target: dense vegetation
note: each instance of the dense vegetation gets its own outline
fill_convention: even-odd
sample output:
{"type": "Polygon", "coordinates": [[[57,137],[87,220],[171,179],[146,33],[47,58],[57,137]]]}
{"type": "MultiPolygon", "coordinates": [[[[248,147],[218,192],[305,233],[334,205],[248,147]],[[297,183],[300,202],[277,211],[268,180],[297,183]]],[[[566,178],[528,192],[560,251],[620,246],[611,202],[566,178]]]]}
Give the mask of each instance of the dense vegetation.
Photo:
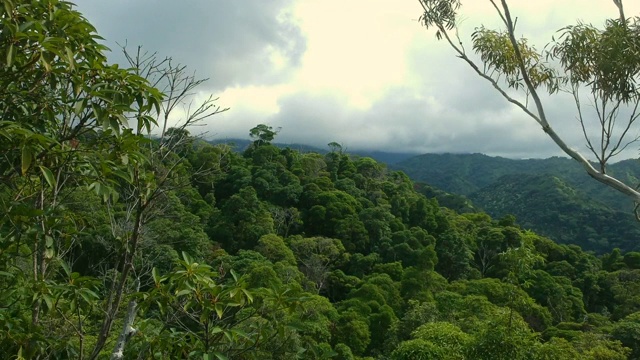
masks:
{"type": "MultiPolygon", "coordinates": [[[[516,160],[477,154],[426,154],[393,164],[392,168],[403,171],[416,181],[422,182],[451,193],[466,196],[474,205],[495,217],[500,217],[511,214],[516,216],[520,225],[565,244],[576,244],[587,250],[602,254],[616,247],[630,252],[640,249],[640,225],[633,215],[633,201],[584,175],[584,171],[578,163],[566,158],[516,160]]],[[[609,165],[608,170],[618,178],[630,183],[640,183],[640,164],[635,160],[625,160],[609,165]]],[[[460,211],[474,211],[462,198],[454,196],[441,197],[452,207],[460,211]]]]}
{"type": "MultiPolygon", "coordinates": [[[[254,142],[240,155],[224,145],[210,145],[193,138],[185,127],[165,128],[162,118],[178,99],[154,89],[145,78],[163,63],[133,61],[131,70],[109,65],[91,25],[67,3],[53,0],[18,4],[3,0],[0,47],[7,57],[0,57],[0,212],[5,215],[0,219],[0,352],[8,359],[102,358],[289,359],[636,359],[640,357],[640,253],[614,251],[599,258],[574,246],[562,245],[518,227],[512,215],[495,221],[484,213],[459,214],[416,192],[406,174],[389,170],[369,157],[352,157],[335,144],[327,154],[307,153],[272,146],[276,131],[263,124],[249,130],[254,142]]],[[[197,116],[188,118],[185,124],[218,111],[205,105],[197,116]]],[[[162,76],[182,73],[172,68],[162,76]]]]}

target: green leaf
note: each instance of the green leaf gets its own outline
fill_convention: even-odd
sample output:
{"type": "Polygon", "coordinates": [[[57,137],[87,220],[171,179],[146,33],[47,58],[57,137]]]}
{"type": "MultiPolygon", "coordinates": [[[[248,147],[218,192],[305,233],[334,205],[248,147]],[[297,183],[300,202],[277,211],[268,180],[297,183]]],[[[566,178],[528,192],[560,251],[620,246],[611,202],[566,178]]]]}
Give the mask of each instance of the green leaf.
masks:
{"type": "Polygon", "coordinates": [[[22,147],[21,166],[22,175],[25,175],[29,168],[33,159],[32,149],[26,145],[22,147]]]}
{"type": "MultiPolygon", "coordinates": [[[[79,116],[83,112],[86,107],[87,103],[87,99],[85,97],[84,99],[75,103],[73,108],[74,110],[75,115],[79,116]]],[[[77,85],[75,92],[76,92],[76,96],[80,91],[81,90],[80,85],[77,85]]]]}
{"type": "Polygon", "coordinates": [[[102,186],[99,182],[95,182],[91,184],[90,184],[88,188],[88,190],[94,190],[97,195],[101,195],[102,193],[102,186]]]}
{"type": "Polygon", "coordinates": [[[152,269],[152,277],[154,281],[155,284],[158,284],[159,282],[159,277],[156,266],[155,268],[154,266],[152,269]]]}
{"type": "Polygon", "coordinates": [[[214,355],[220,360],[228,360],[228,358],[223,354],[218,352],[214,352],[214,355]]]}
{"type": "Polygon", "coordinates": [[[66,54],[68,59],[69,65],[72,70],[75,69],[75,60],[74,55],[72,51],[69,47],[65,47],[66,54]]]}
{"type": "Polygon", "coordinates": [[[56,186],[56,180],[51,170],[44,166],[39,166],[40,169],[46,181],[51,188],[55,188],[56,186]]]}
{"type": "Polygon", "coordinates": [[[229,291],[229,296],[230,298],[234,298],[240,289],[238,288],[234,288],[229,291]]]}
{"type": "Polygon", "coordinates": [[[16,53],[16,49],[13,44],[10,44],[9,48],[7,50],[7,54],[6,63],[7,67],[10,67],[11,66],[16,53]]]}
{"type": "Polygon", "coordinates": [[[64,270],[66,275],[69,276],[70,276],[71,272],[69,265],[64,261],[60,261],[60,265],[63,269],[64,270]]]}
{"type": "Polygon", "coordinates": [[[242,330],[238,329],[232,329],[231,331],[235,334],[240,336],[248,340],[251,340],[251,336],[249,334],[242,330]]]}
{"type": "Polygon", "coordinates": [[[51,310],[53,307],[53,299],[47,294],[43,294],[42,298],[43,298],[45,302],[48,309],[51,310]]]}
{"type": "Polygon", "coordinates": [[[97,294],[87,289],[83,289],[86,291],[81,291],[79,292],[80,296],[84,299],[86,303],[91,304],[93,300],[97,298],[97,294]]]}
{"type": "Polygon", "coordinates": [[[45,247],[50,248],[53,246],[53,238],[51,236],[47,235],[45,235],[45,247]]]}
{"type": "Polygon", "coordinates": [[[89,289],[84,289],[84,291],[83,292],[91,296],[92,298],[97,299],[99,298],[99,295],[93,291],[89,289]]]}
{"type": "Polygon", "coordinates": [[[185,289],[181,290],[177,292],[176,291],[176,296],[181,296],[186,295],[192,293],[192,290],[188,289],[185,289]]]}
{"type": "Polygon", "coordinates": [[[189,254],[183,251],[182,250],[182,255],[183,259],[187,264],[191,264],[193,263],[193,259],[189,256],[189,254]]]}
{"type": "MultiPolygon", "coordinates": [[[[13,5],[11,1],[4,1],[5,10],[6,12],[9,16],[13,14],[13,5]]],[[[22,348],[20,348],[19,354],[21,354],[22,348]]]]}
{"type": "Polygon", "coordinates": [[[243,293],[244,293],[247,298],[249,302],[249,303],[253,302],[253,297],[251,293],[247,290],[245,289],[241,289],[243,293]]]}
{"type": "Polygon", "coordinates": [[[108,123],[109,124],[108,126],[114,130],[117,136],[118,135],[120,134],[120,123],[118,118],[116,117],[110,117],[108,123]]]}
{"type": "Polygon", "coordinates": [[[125,127],[128,128],[128,120],[125,116],[121,114],[117,114],[116,117],[117,121],[118,119],[119,125],[120,125],[125,127]]]}
{"type": "Polygon", "coordinates": [[[222,305],[218,303],[218,304],[215,305],[215,310],[217,315],[219,319],[222,319],[223,314],[224,310],[222,305]]]}
{"type": "Polygon", "coordinates": [[[133,181],[131,177],[130,176],[129,172],[121,171],[122,170],[117,170],[112,173],[117,176],[123,180],[130,183],[131,182],[133,181]]]}
{"type": "Polygon", "coordinates": [[[39,62],[40,60],[41,65],[45,68],[46,72],[51,72],[51,64],[49,64],[44,57],[44,52],[41,52],[39,62]]]}

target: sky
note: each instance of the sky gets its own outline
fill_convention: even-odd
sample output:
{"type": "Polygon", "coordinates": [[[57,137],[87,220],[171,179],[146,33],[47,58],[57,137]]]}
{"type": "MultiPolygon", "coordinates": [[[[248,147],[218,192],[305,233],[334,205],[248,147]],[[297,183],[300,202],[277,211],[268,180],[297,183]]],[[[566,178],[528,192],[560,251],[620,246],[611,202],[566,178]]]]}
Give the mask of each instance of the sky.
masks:
{"type": "MultiPolygon", "coordinates": [[[[324,148],[331,142],[341,143],[346,150],[370,150],[418,153],[482,153],[513,158],[538,158],[562,154],[535,122],[501,97],[488,82],[479,78],[443,41],[437,41],[433,31],[425,29],[419,22],[421,8],[418,0],[108,0],[75,0],[78,10],[88,18],[113,51],[113,62],[120,61],[118,44],[126,44],[130,50],[138,46],[184,65],[199,78],[209,78],[198,89],[193,101],[201,101],[211,95],[218,97],[217,104],[230,110],[209,119],[206,126],[192,129],[192,134],[206,130],[209,139],[248,138],[249,130],[258,124],[266,124],[279,130],[276,142],[309,144],[324,148]]],[[[562,27],[580,21],[599,25],[619,13],[611,0],[571,0],[511,0],[511,13],[518,18],[518,31],[541,50],[562,27]]],[[[586,152],[573,101],[568,95],[543,98],[549,121],[570,146],[586,152]]],[[[460,35],[468,50],[473,29],[481,25],[497,29],[500,23],[489,1],[465,0],[461,12],[460,35]]],[[[626,1],[627,16],[640,14],[640,5],[637,1],[626,1]]],[[[637,157],[639,145],[633,143],[622,157],[637,157]]]]}

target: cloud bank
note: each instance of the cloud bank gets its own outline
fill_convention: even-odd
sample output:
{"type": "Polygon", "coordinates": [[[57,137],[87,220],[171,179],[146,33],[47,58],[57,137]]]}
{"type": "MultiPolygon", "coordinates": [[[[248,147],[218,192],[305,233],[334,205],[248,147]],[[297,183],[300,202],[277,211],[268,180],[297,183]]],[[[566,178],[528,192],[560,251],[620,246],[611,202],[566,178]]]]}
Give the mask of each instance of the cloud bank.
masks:
{"type": "MultiPolygon", "coordinates": [[[[182,2],[163,0],[113,0],[108,2],[80,1],[79,8],[96,26],[111,48],[117,48],[116,43],[142,46],[186,65],[200,77],[210,78],[198,96],[203,98],[210,93],[220,97],[219,104],[232,109],[212,119],[207,129],[218,138],[247,137],[249,129],[260,123],[282,128],[277,140],[282,142],[303,143],[324,147],[329,142],[336,141],[351,149],[424,153],[429,152],[476,152],[509,157],[545,157],[561,154],[535,122],[505,100],[487,83],[474,74],[444,43],[436,40],[433,32],[425,30],[418,22],[421,11],[418,1],[390,2],[386,0],[314,1],[290,0],[193,0],[182,2]]],[[[535,1],[512,0],[512,12],[519,15],[518,29],[541,48],[559,28],[580,20],[598,25],[618,13],[610,0],[595,0],[586,7],[582,1],[571,0],[560,3],[549,0],[535,1]]],[[[571,97],[555,96],[544,100],[551,123],[571,146],[585,150],[571,97]]],[[[489,3],[466,0],[463,7],[461,37],[467,44],[474,27],[483,24],[492,27],[499,23],[489,3]]],[[[640,13],[640,4],[628,3],[626,9],[628,14],[640,13]]],[[[631,146],[625,156],[637,156],[637,146],[631,146]]]]}

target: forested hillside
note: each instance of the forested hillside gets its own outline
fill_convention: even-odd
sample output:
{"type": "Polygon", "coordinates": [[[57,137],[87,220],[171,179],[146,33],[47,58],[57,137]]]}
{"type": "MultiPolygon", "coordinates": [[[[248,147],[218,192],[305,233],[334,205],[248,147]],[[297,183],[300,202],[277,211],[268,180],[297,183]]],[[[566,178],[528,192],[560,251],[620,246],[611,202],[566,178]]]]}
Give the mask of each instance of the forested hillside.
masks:
{"type": "Polygon", "coordinates": [[[479,204],[484,211],[496,216],[514,214],[522,227],[532,229],[541,234],[549,237],[560,243],[580,245],[583,249],[601,253],[610,252],[613,247],[633,251],[640,249],[640,226],[631,211],[617,211],[591,200],[588,195],[569,185],[564,181],[555,176],[518,174],[520,175],[506,175],[500,178],[496,182],[468,195],[474,204],[479,204]]]}
{"type": "Polygon", "coordinates": [[[227,146],[202,143],[187,128],[222,111],[210,98],[174,126],[167,123],[173,105],[186,100],[181,96],[200,83],[177,65],[138,53],[129,54],[130,69],[109,64],[92,26],[66,2],[52,0],[21,3],[3,0],[0,72],[0,274],[0,354],[7,359],[460,359],[640,359],[640,253],[615,250],[598,258],[574,245],[562,245],[517,226],[513,216],[496,219],[479,212],[459,214],[416,192],[408,176],[367,157],[351,156],[336,145],[325,155],[272,146],[277,132],[262,123],[249,131],[253,141],[241,154],[227,146]],[[169,84],[162,92],[151,84],[169,84]]]}
{"type": "MultiPolygon", "coordinates": [[[[516,160],[477,154],[425,154],[391,165],[393,169],[402,170],[415,181],[423,182],[448,192],[465,196],[477,207],[496,217],[501,217],[508,214],[516,215],[519,224],[562,243],[579,245],[584,249],[603,253],[617,247],[627,251],[639,250],[640,226],[633,215],[634,202],[585,175],[583,169],[577,162],[564,158],[516,160]]],[[[630,159],[609,165],[609,172],[629,183],[640,183],[640,162],[630,159]]]]}
{"type": "MultiPolygon", "coordinates": [[[[410,180],[401,172],[392,172],[370,158],[354,158],[338,151],[323,155],[278,148],[259,138],[270,138],[269,128],[264,126],[256,141],[241,155],[226,147],[209,145],[181,148],[172,179],[182,186],[167,191],[152,204],[154,215],[144,222],[132,279],[142,284],[138,293],[129,289],[124,296],[140,301],[135,335],[130,338],[124,356],[162,354],[174,358],[207,353],[247,359],[293,357],[347,359],[360,356],[377,358],[412,359],[415,352],[434,358],[448,358],[455,344],[454,358],[493,359],[505,356],[520,358],[572,358],[599,359],[600,354],[624,359],[637,345],[637,317],[640,276],[640,254],[615,252],[599,259],[576,248],[558,244],[515,226],[513,217],[495,221],[481,212],[459,215],[416,193],[410,180]]],[[[45,286],[36,296],[45,308],[35,333],[28,333],[29,307],[17,306],[32,297],[13,291],[7,300],[3,326],[11,328],[3,342],[4,351],[59,356],[77,355],[80,334],[92,346],[101,302],[107,297],[108,273],[118,272],[117,242],[107,220],[126,223],[126,212],[109,215],[110,207],[89,189],[74,188],[65,199],[65,215],[85,224],[82,233],[60,233],[76,240],[70,244],[53,243],[50,264],[59,264],[58,270],[47,270],[45,286]],[[70,318],[83,324],[82,331],[66,322],[70,318]],[[73,281],[65,285],[65,275],[73,281]]],[[[16,264],[7,268],[7,276],[16,276],[26,269],[16,264]]],[[[106,343],[112,345],[118,331],[113,331],[106,343]]],[[[125,199],[112,205],[125,210],[125,199]]],[[[6,222],[3,228],[14,236],[6,222]]]]}

